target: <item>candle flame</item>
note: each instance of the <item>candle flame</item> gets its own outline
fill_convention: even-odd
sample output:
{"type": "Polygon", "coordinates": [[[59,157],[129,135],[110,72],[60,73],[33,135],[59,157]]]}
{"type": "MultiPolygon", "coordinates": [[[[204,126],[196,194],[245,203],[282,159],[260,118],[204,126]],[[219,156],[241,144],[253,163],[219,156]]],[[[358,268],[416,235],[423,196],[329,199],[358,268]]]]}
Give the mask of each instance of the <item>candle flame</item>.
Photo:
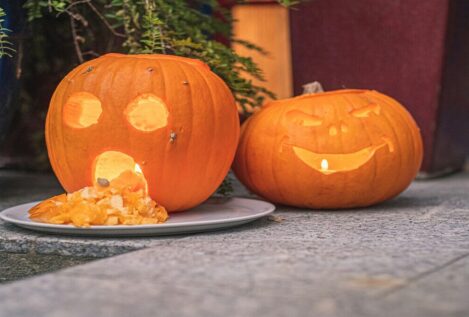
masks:
{"type": "Polygon", "coordinates": [[[324,170],[328,170],[329,167],[327,159],[322,159],[321,164],[321,169],[324,170]]]}
{"type": "Polygon", "coordinates": [[[137,176],[143,184],[144,193],[147,194],[148,192],[148,184],[143,174],[143,172],[139,164],[135,163],[134,171],[137,176]]]}
{"type": "Polygon", "coordinates": [[[138,164],[136,162],[134,169],[135,172],[139,174],[143,174],[142,170],[138,164]]]}

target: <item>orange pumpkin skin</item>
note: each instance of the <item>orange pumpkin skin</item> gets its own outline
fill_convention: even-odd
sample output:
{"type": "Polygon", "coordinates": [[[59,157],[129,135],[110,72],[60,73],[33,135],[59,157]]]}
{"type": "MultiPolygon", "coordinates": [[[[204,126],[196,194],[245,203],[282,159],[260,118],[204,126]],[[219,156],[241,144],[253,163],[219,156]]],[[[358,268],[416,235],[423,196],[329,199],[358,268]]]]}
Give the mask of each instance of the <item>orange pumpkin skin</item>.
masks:
{"type": "Polygon", "coordinates": [[[201,61],[168,55],[134,55],[108,54],[76,67],[60,82],[51,100],[46,122],[46,139],[49,157],[53,170],[66,191],[71,192],[92,184],[95,180],[95,169],[97,157],[107,151],[116,151],[129,156],[140,166],[147,181],[150,196],[170,211],[186,210],[204,201],[216,190],[228,171],[234,157],[239,137],[239,120],[234,99],[227,85],[201,61]],[[137,104],[143,107],[158,105],[161,109],[147,109],[139,114],[132,124],[126,115],[136,109],[128,106],[137,104]],[[101,103],[101,111],[85,111],[101,103]],[[87,104],[78,109],[75,105],[83,101],[87,104]]]}
{"type": "Polygon", "coordinates": [[[253,192],[273,202],[292,206],[319,209],[335,209],[361,207],[372,205],[394,197],[404,190],[416,176],[422,160],[423,152],[421,136],[419,129],[412,117],[397,101],[379,92],[366,90],[340,90],[331,92],[305,95],[290,99],[271,102],[242,125],[240,141],[233,167],[235,173],[239,180],[253,192]]]}

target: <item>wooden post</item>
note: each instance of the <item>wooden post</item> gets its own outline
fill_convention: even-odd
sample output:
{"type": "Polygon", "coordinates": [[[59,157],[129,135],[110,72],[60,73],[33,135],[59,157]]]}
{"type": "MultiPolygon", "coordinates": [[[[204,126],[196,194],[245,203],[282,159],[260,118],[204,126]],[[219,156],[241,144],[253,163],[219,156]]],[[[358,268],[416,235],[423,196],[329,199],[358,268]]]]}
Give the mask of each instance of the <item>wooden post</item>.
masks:
{"type": "Polygon", "coordinates": [[[232,8],[233,17],[236,21],[233,26],[235,38],[249,41],[261,47],[268,52],[268,55],[264,55],[248,50],[241,46],[233,42],[233,47],[240,55],[252,57],[262,70],[265,76],[266,82],[260,82],[257,80],[253,79],[254,83],[264,86],[275,93],[278,98],[284,98],[292,96],[293,89],[291,64],[290,43],[289,13],[287,9],[274,1],[249,1],[248,3],[235,5],[232,8]]]}

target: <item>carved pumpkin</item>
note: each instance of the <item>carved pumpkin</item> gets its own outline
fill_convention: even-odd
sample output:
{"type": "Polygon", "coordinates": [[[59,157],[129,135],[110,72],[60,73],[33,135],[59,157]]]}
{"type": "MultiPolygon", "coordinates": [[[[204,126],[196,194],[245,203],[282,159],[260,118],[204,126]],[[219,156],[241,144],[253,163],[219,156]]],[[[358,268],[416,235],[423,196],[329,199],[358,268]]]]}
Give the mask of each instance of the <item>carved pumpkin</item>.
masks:
{"type": "Polygon", "coordinates": [[[295,98],[271,102],[245,122],[241,130],[240,142],[233,167],[238,178],[253,192],[273,202],[300,207],[327,209],[348,208],[366,206],[378,203],[397,195],[407,187],[417,174],[422,160],[422,142],[419,129],[410,114],[394,99],[375,91],[361,90],[340,90],[330,92],[304,95],[295,98]]]}
{"type": "Polygon", "coordinates": [[[239,121],[233,96],[225,83],[200,61],[175,56],[157,55],[131,55],[109,54],[77,66],[59,84],[51,100],[46,123],[46,139],[51,165],[60,182],[67,191],[72,192],[97,182],[98,178],[111,181],[125,171],[140,167],[147,181],[150,196],[170,211],[184,210],[201,203],[215,191],[228,171],[234,157],[239,135],[239,121]]]}

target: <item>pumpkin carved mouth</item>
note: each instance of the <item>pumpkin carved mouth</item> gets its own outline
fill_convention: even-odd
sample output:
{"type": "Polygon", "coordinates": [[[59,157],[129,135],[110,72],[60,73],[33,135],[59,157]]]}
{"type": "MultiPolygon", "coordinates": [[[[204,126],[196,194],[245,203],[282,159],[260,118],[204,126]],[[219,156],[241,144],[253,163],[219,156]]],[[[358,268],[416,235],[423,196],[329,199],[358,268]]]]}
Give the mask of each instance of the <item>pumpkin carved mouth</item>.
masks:
{"type": "Polygon", "coordinates": [[[369,161],[379,149],[387,147],[389,152],[394,152],[394,144],[387,138],[382,138],[383,142],[381,144],[367,147],[352,153],[338,154],[317,153],[300,147],[294,146],[292,147],[295,154],[301,161],[317,171],[325,175],[333,174],[339,172],[345,172],[358,169],[369,161]]]}
{"type": "Polygon", "coordinates": [[[98,183],[101,181],[109,182],[117,178],[124,183],[127,182],[129,186],[142,189],[146,192],[148,191],[148,186],[142,170],[132,157],[119,151],[106,151],[97,156],[93,165],[93,183],[98,183]]]}

